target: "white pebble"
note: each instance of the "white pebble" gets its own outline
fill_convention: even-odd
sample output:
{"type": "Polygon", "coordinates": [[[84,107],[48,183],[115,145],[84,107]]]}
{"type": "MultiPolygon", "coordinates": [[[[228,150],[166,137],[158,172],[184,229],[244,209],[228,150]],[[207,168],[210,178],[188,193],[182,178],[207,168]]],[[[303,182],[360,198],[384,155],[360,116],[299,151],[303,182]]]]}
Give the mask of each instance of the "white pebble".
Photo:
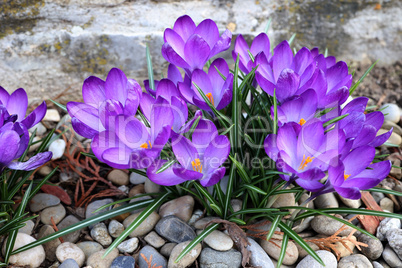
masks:
{"type": "Polygon", "coordinates": [[[49,147],[49,151],[50,151],[53,153],[52,160],[58,159],[62,157],[64,153],[66,147],[66,143],[65,141],[61,139],[57,139],[51,143],[49,147]]]}

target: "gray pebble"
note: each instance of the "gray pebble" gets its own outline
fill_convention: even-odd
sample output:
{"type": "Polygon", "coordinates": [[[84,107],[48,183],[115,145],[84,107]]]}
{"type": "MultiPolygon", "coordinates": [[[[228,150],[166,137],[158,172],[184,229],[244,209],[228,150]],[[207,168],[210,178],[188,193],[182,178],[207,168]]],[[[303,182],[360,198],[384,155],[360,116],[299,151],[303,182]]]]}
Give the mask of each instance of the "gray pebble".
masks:
{"type": "Polygon", "coordinates": [[[31,235],[35,224],[34,223],[32,220],[29,220],[25,222],[25,226],[21,227],[23,228],[18,229],[18,232],[27,233],[25,234],[31,235]]]}
{"type": "Polygon", "coordinates": [[[170,256],[173,249],[177,244],[178,243],[166,243],[160,250],[160,252],[163,256],[168,257],[170,256]]]}
{"type": "Polygon", "coordinates": [[[159,248],[163,246],[166,242],[163,238],[159,236],[156,232],[152,231],[144,237],[144,239],[147,243],[155,248],[159,248]]]}
{"type": "Polygon", "coordinates": [[[135,266],[135,260],[133,257],[129,256],[120,256],[116,258],[115,258],[112,263],[110,268],[134,268],[135,266]]]}
{"type": "Polygon", "coordinates": [[[361,252],[370,259],[374,260],[378,259],[381,255],[383,251],[383,246],[380,240],[376,239],[374,239],[365,234],[360,234],[358,237],[358,241],[364,243],[368,245],[368,247],[365,247],[361,246],[361,252]]]}
{"type": "MultiPolygon", "coordinates": [[[[315,252],[317,253],[317,254],[325,264],[325,268],[337,268],[337,260],[335,256],[335,255],[328,251],[324,250],[319,250],[315,252]]],[[[302,259],[297,265],[296,268],[322,268],[323,266],[316,261],[312,256],[308,255],[302,259]]]]}
{"type": "Polygon", "coordinates": [[[367,257],[361,254],[355,254],[353,255],[348,256],[341,258],[341,259],[338,264],[338,268],[347,268],[351,267],[360,268],[373,268],[373,266],[367,257]]]}
{"type": "Polygon", "coordinates": [[[62,204],[60,204],[58,205],[46,208],[42,211],[40,215],[40,219],[43,224],[52,224],[52,218],[55,224],[57,224],[64,218],[66,214],[66,210],[62,204]]]}
{"type": "Polygon", "coordinates": [[[115,220],[113,220],[109,223],[108,228],[108,230],[110,235],[115,238],[119,236],[124,230],[125,229],[123,224],[115,220]]]}
{"type": "Polygon", "coordinates": [[[257,242],[252,239],[248,237],[248,241],[250,244],[247,248],[251,253],[250,260],[250,264],[254,266],[259,266],[262,268],[275,268],[275,267],[272,261],[268,255],[264,250],[257,242]]]}
{"type": "Polygon", "coordinates": [[[216,251],[210,248],[204,248],[201,253],[199,261],[200,267],[201,268],[240,268],[241,266],[242,255],[239,251],[232,249],[228,251],[224,252],[216,251]]]}
{"type": "Polygon", "coordinates": [[[105,212],[111,209],[111,207],[110,206],[99,211],[94,213],[94,211],[103,206],[111,203],[115,201],[114,200],[110,198],[106,198],[108,199],[97,200],[93,202],[90,203],[87,207],[85,215],[87,219],[88,218],[89,218],[99,214],[103,212],[105,212]]]}
{"type": "Polygon", "coordinates": [[[60,199],[57,197],[53,195],[44,193],[38,193],[40,194],[36,194],[29,202],[30,211],[33,212],[37,212],[42,210],[48,207],[55,206],[59,204],[60,204],[60,199]]]}
{"type": "Polygon", "coordinates": [[[148,265],[142,255],[143,254],[148,261],[149,261],[152,254],[152,260],[151,267],[155,265],[156,266],[162,266],[162,268],[166,268],[167,266],[167,262],[166,260],[157,250],[150,246],[145,246],[140,250],[139,261],[138,259],[139,268],[148,268],[148,265]]]}
{"type": "MultiPolygon", "coordinates": [[[[58,230],[61,230],[79,222],[79,219],[72,215],[69,215],[60,222],[57,226],[58,230]]],[[[77,230],[75,231],[70,233],[63,236],[62,235],[62,239],[66,242],[69,242],[74,243],[77,241],[78,241],[81,231],[82,230],[77,230]]]]}
{"type": "Polygon", "coordinates": [[[386,245],[382,254],[382,256],[383,258],[390,267],[395,267],[402,266],[402,262],[399,258],[398,256],[389,245],[386,245]]]}
{"type": "Polygon", "coordinates": [[[389,245],[394,251],[398,256],[401,260],[402,258],[402,229],[397,229],[395,230],[390,230],[386,233],[386,237],[388,241],[389,245]]]}
{"type": "Polygon", "coordinates": [[[139,241],[138,238],[134,237],[135,238],[132,238],[122,242],[121,244],[117,246],[117,250],[118,249],[120,253],[131,253],[135,251],[137,249],[139,241]]]}
{"type": "Polygon", "coordinates": [[[90,232],[91,236],[95,241],[99,243],[103,246],[109,246],[112,242],[112,238],[109,234],[107,230],[106,226],[102,221],[101,223],[97,223],[91,230],[90,232]]]}
{"type": "Polygon", "coordinates": [[[87,259],[94,253],[103,250],[103,247],[99,243],[91,241],[85,241],[75,244],[84,252],[85,256],[86,260],[87,259]]]}
{"type": "Polygon", "coordinates": [[[386,239],[386,233],[390,230],[396,229],[400,229],[401,227],[401,220],[394,218],[384,218],[380,223],[377,229],[377,235],[376,233],[377,238],[381,241],[385,241],[386,239]]]}
{"type": "Polygon", "coordinates": [[[60,268],[78,268],[80,267],[77,262],[73,259],[69,258],[71,259],[65,259],[67,260],[63,261],[59,267],[60,268]]]}
{"type": "Polygon", "coordinates": [[[147,179],[147,177],[140,175],[134,172],[133,171],[130,175],[129,179],[131,184],[137,185],[138,184],[145,183],[145,182],[147,179]]]}
{"type": "Polygon", "coordinates": [[[175,216],[168,216],[159,220],[155,227],[155,231],[160,235],[165,238],[171,242],[179,243],[194,239],[196,235],[193,229],[186,223],[180,219],[175,216]]]}

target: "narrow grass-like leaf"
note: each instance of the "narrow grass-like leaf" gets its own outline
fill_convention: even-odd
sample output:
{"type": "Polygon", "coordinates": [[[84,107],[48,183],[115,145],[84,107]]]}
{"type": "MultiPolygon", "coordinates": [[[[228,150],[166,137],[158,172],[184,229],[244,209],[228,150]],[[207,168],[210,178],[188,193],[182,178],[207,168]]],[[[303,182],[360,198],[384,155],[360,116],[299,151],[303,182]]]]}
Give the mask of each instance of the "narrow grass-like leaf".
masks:
{"type": "Polygon", "coordinates": [[[167,162],[163,165],[162,166],[162,167],[157,170],[156,174],[158,174],[166,170],[173,165],[176,161],[176,159],[172,159],[174,160],[171,160],[167,162]]]}
{"type": "Polygon", "coordinates": [[[18,249],[12,252],[12,254],[16,254],[21,252],[43,244],[54,239],[65,235],[91,225],[114,217],[138,209],[143,208],[155,201],[153,200],[144,200],[140,202],[128,204],[111,210],[106,212],[101,213],[92,217],[79,222],[45,237],[37,240],[18,249]]]}
{"type": "Polygon", "coordinates": [[[226,219],[230,204],[230,202],[232,198],[232,194],[235,177],[236,167],[236,165],[232,162],[229,175],[228,182],[225,199],[223,211],[223,219],[226,219]]]}
{"type": "Polygon", "coordinates": [[[346,115],[339,116],[328,121],[323,124],[323,126],[324,128],[330,125],[343,119],[349,115],[350,114],[344,114],[346,115]]]}
{"type": "Polygon", "coordinates": [[[254,185],[244,184],[243,187],[247,189],[251,190],[260,194],[264,195],[268,194],[266,192],[255,186],[254,185]]]}
{"type": "Polygon", "coordinates": [[[239,225],[244,225],[248,224],[244,221],[240,219],[235,217],[231,217],[230,219],[229,217],[229,221],[233,222],[239,225]]]}
{"type": "Polygon", "coordinates": [[[210,203],[210,207],[221,217],[223,217],[222,210],[207,190],[197,182],[195,182],[194,185],[199,192],[206,198],[207,198],[208,202],[210,203]]]}
{"type": "Polygon", "coordinates": [[[277,261],[277,267],[281,267],[286,254],[286,252],[289,240],[289,236],[288,236],[287,232],[284,232],[281,243],[281,247],[280,254],[277,261]]]}
{"type": "Polygon", "coordinates": [[[61,104],[58,102],[51,99],[48,99],[58,107],[62,109],[63,111],[68,112],[66,106],[62,104],[61,104]]]}
{"type": "Polygon", "coordinates": [[[270,229],[268,232],[266,239],[268,241],[270,240],[275,232],[276,228],[277,228],[280,221],[281,221],[282,217],[281,215],[277,215],[273,221],[272,221],[270,229]]]}
{"type": "Polygon", "coordinates": [[[250,58],[253,63],[255,62],[255,59],[253,55],[250,51],[251,50],[247,50],[248,54],[250,58]]]}
{"type": "Polygon", "coordinates": [[[199,243],[206,237],[215,230],[218,229],[219,225],[218,223],[213,223],[215,224],[212,224],[207,227],[198,235],[189,243],[179,255],[175,261],[175,263],[177,263],[189,252],[199,243]]]}
{"type": "Polygon", "coordinates": [[[278,123],[277,106],[276,89],[275,87],[273,96],[274,110],[274,118],[273,133],[276,134],[277,134],[278,123]]]}
{"type": "Polygon", "coordinates": [[[33,198],[33,197],[41,188],[54,174],[57,171],[58,167],[57,167],[53,169],[46,177],[41,180],[40,181],[35,187],[32,191],[30,196],[29,199],[29,200],[33,198]]]}
{"type": "Polygon", "coordinates": [[[148,73],[149,85],[150,89],[155,90],[155,86],[153,72],[152,61],[148,44],[146,46],[146,57],[148,73]]]}
{"type": "Polygon", "coordinates": [[[80,152],[80,154],[82,154],[84,156],[89,157],[93,159],[96,159],[97,161],[97,157],[92,153],[80,152]]]}
{"type": "Polygon", "coordinates": [[[377,64],[378,60],[377,61],[373,63],[370,67],[362,76],[350,89],[349,91],[349,95],[353,95],[352,94],[356,89],[358,85],[362,82],[363,82],[364,79],[370,72],[374,67],[377,64]]]}
{"type": "Polygon", "coordinates": [[[115,248],[133,231],[152,213],[160,206],[171,193],[165,193],[164,195],[158,198],[143,211],[140,214],[123,232],[119,235],[107,249],[104,254],[103,257],[107,256],[111,251],[115,248]]]}
{"type": "Polygon", "coordinates": [[[249,184],[251,183],[251,179],[248,174],[244,169],[242,165],[235,159],[236,158],[236,154],[233,158],[230,154],[229,156],[230,160],[235,164],[241,177],[245,182],[245,183],[249,184]]]}
{"type": "Polygon", "coordinates": [[[386,194],[390,194],[398,196],[402,196],[402,192],[386,189],[378,187],[375,187],[368,190],[364,190],[366,191],[373,192],[380,192],[386,194]]]}
{"type": "Polygon", "coordinates": [[[133,169],[129,169],[129,171],[135,173],[144,177],[147,177],[146,172],[141,170],[133,169]]]}
{"type": "Polygon", "coordinates": [[[296,35],[296,33],[294,33],[290,38],[288,41],[289,45],[289,46],[294,42],[296,35]]]}
{"type": "Polygon", "coordinates": [[[221,76],[224,81],[226,81],[226,78],[220,71],[217,67],[216,65],[214,66],[219,75],[221,76]]]}
{"type": "MultiPolygon", "coordinates": [[[[244,214],[265,213],[263,214],[269,214],[273,212],[277,212],[281,211],[277,208],[252,208],[248,209],[243,209],[239,211],[235,212],[231,214],[231,217],[244,214]]],[[[289,214],[289,212],[284,212],[285,215],[289,214]]]]}
{"type": "Polygon", "coordinates": [[[234,124],[232,124],[232,125],[221,133],[219,134],[221,135],[225,135],[231,131],[234,126],[234,124]]]}
{"type": "Polygon", "coordinates": [[[270,27],[271,21],[272,23],[272,18],[269,18],[264,30],[265,33],[267,34],[270,27]]]}

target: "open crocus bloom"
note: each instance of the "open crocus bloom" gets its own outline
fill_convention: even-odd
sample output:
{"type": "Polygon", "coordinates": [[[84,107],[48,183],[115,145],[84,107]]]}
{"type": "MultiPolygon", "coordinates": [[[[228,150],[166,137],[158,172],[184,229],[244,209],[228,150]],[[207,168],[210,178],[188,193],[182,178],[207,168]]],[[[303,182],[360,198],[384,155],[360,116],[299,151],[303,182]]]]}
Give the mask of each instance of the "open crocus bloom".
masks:
{"type": "Polygon", "coordinates": [[[169,28],[164,31],[164,39],[165,43],[162,47],[162,55],[167,61],[186,70],[189,75],[195,69],[202,69],[208,60],[217,54],[228,49],[230,46],[232,34],[229,30],[226,30],[220,37],[218,28],[215,22],[209,19],[204,20],[197,26],[189,16],[185,15],[177,19],[172,29],[169,28]]]}
{"type": "MultiPolygon", "coordinates": [[[[178,82],[184,82],[189,85],[190,85],[190,80],[188,76],[189,75],[185,75],[183,80],[182,75],[178,68],[174,65],[173,64],[169,64],[167,72],[167,79],[168,79],[173,82],[176,86],[178,86],[178,82]]],[[[154,84],[155,88],[151,89],[149,85],[149,80],[144,80],[144,86],[147,92],[154,97],[156,97],[156,90],[160,81],[158,80],[154,80],[154,84]]]]}
{"type": "Polygon", "coordinates": [[[84,103],[76,102],[71,102],[67,103],[67,109],[71,117],[72,126],[77,133],[84,137],[92,139],[95,135],[104,130],[114,126],[114,116],[121,114],[128,116],[134,115],[137,111],[142,91],[138,83],[132,79],[128,79],[122,71],[113,67],[110,71],[105,81],[93,76],[87,78],[84,82],[82,91],[84,103]]]}
{"type": "Polygon", "coordinates": [[[180,129],[186,122],[188,117],[188,109],[187,104],[181,97],[181,95],[176,86],[170,79],[162,79],[157,83],[155,94],[155,98],[149,94],[143,92],[140,105],[141,110],[146,118],[149,120],[151,115],[151,109],[157,98],[161,97],[167,101],[170,105],[172,109],[174,121],[171,129],[177,133],[180,129]]]}
{"type": "Polygon", "coordinates": [[[28,98],[26,93],[24,89],[20,88],[16,90],[10,95],[4,88],[0,86],[0,99],[1,105],[5,107],[7,112],[10,116],[15,114],[17,117],[16,122],[20,122],[28,129],[32,127],[38,123],[42,120],[46,113],[47,106],[45,101],[34,110],[26,117],[25,117],[28,105],[28,98]]]}
{"type": "Polygon", "coordinates": [[[214,60],[209,69],[207,74],[202,70],[196,69],[192,74],[191,83],[191,87],[185,83],[179,83],[179,89],[181,94],[188,102],[193,104],[203,110],[209,111],[211,110],[207,103],[204,100],[195,86],[196,85],[202,90],[214,107],[218,110],[225,108],[232,100],[232,91],[233,75],[230,71],[225,59],[219,58],[214,60]],[[225,81],[219,73],[219,72],[227,79],[225,81]]]}
{"type": "Polygon", "coordinates": [[[385,161],[373,163],[375,154],[375,148],[368,146],[362,146],[355,149],[345,156],[342,161],[338,161],[336,165],[331,165],[328,170],[328,179],[324,188],[316,195],[335,191],[340,195],[346,198],[355,199],[361,198],[360,190],[366,190],[376,186],[389,174],[391,167],[391,161],[385,161]]]}
{"type": "Polygon", "coordinates": [[[178,162],[163,172],[156,174],[157,170],[167,161],[163,160],[157,161],[147,170],[147,176],[154,182],[161,185],[175,185],[190,180],[199,180],[204,187],[207,187],[215,184],[221,180],[225,174],[226,169],[222,165],[226,160],[230,151],[230,143],[227,137],[223,135],[219,135],[214,124],[210,120],[201,119],[194,131],[191,141],[185,137],[176,134],[172,141],[172,148],[178,162]]]}
{"type": "Polygon", "coordinates": [[[265,56],[269,59],[271,57],[270,48],[270,42],[268,37],[264,32],[255,37],[250,48],[247,43],[241,34],[237,36],[234,47],[234,49],[232,52],[232,57],[236,63],[237,55],[239,55],[239,67],[241,71],[247,74],[256,66],[255,62],[250,58],[249,51],[255,59],[258,53],[263,52],[265,56]]]}
{"type": "Polygon", "coordinates": [[[115,126],[113,130],[108,129],[96,135],[93,140],[92,145],[92,149],[96,157],[114,168],[125,169],[131,168],[138,169],[147,168],[159,155],[164,146],[169,139],[173,122],[173,115],[169,103],[164,99],[159,97],[152,106],[150,117],[150,128],[145,127],[143,123],[133,116],[119,115],[115,116],[115,126]]]}
{"type": "Polygon", "coordinates": [[[325,176],[324,171],[328,170],[329,165],[334,158],[338,157],[340,150],[343,148],[345,141],[344,133],[340,130],[332,130],[325,134],[322,122],[317,119],[312,119],[303,124],[300,130],[291,123],[287,123],[279,129],[277,135],[273,134],[268,135],[264,144],[265,150],[269,157],[277,162],[277,169],[291,175],[281,175],[282,179],[291,182],[295,180],[300,186],[309,191],[317,191],[324,187],[319,181],[325,176]]]}

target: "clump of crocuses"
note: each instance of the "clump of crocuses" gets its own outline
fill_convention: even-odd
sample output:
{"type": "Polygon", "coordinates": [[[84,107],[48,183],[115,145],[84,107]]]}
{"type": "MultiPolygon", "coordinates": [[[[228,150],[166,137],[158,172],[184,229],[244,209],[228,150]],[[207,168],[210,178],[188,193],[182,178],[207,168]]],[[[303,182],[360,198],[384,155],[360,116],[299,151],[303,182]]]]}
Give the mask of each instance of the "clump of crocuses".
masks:
{"type": "MultiPolygon", "coordinates": [[[[144,81],[145,93],[135,80],[127,78],[121,70],[115,68],[110,71],[105,81],[93,76],[86,79],[83,86],[84,103],[71,102],[67,104],[74,128],[79,134],[92,140],[92,150],[97,158],[115,168],[130,169],[146,169],[146,176],[158,185],[171,186],[190,181],[199,181],[204,188],[217,184],[228,172],[225,162],[240,156],[230,149],[239,146],[231,143],[234,131],[239,131],[240,138],[256,144],[256,132],[250,135],[224,117],[230,115],[234,121],[233,107],[237,104],[246,115],[238,114],[237,122],[248,119],[247,114],[257,110],[262,113],[256,117],[261,126],[261,117],[268,115],[267,121],[275,123],[275,133],[268,129],[262,129],[265,152],[275,162],[281,178],[289,184],[294,183],[317,195],[334,191],[347,198],[360,198],[360,191],[373,187],[386,177],[391,167],[390,161],[374,162],[375,148],[384,143],[390,136],[391,132],[376,136],[384,118],[381,112],[366,113],[367,98],[358,98],[345,105],[352,82],[346,62],[336,61],[335,57],[322,55],[317,48],[310,50],[305,47],[294,53],[288,41],[283,41],[271,50],[270,40],[265,33],[259,34],[249,46],[241,34],[236,38],[232,55],[238,65],[241,81],[234,81],[234,75],[225,59],[218,56],[230,47],[232,34],[227,29],[220,34],[216,23],[208,18],[197,25],[189,16],[182,16],[174,24],[173,28],[166,29],[161,53],[169,63],[167,77],[157,81],[144,81]],[[243,94],[252,96],[248,105],[243,94]],[[231,103],[236,91],[238,103],[231,103]],[[243,89],[233,88],[243,81],[243,89]]],[[[249,154],[262,151],[262,146],[257,150],[243,151],[249,154]]]]}

